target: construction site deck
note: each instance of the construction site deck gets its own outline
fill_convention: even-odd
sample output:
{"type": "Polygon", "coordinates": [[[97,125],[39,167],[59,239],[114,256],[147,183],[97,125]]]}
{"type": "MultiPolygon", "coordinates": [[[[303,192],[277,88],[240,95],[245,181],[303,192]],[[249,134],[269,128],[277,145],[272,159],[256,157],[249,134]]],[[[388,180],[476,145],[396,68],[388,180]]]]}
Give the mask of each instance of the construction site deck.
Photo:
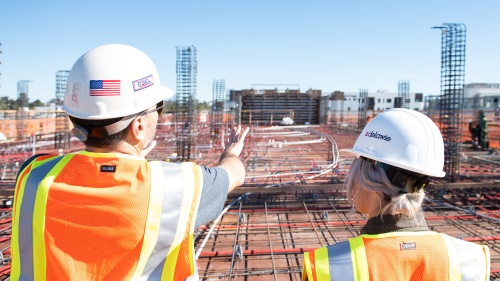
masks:
{"type": "MultiPolygon", "coordinates": [[[[224,210],[217,219],[199,228],[195,234],[195,249],[200,280],[301,280],[303,253],[321,247],[343,241],[358,235],[367,218],[354,212],[346,197],[344,181],[353,157],[340,153],[339,149],[352,147],[360,131],[349,127],[326,125],[276,126],[259,126],[253,125],[247,138],[245,148],[241,156],[247,171],[244,185],[236,189],[228,197],[224,210]]],[[[451,183],[441,179],[434,179],[428,189],[424,207],[425,216],[430,229],[469,241],[489,246],[491,257],[491,280],[500,280],[500,157],[491,152],[474,149],[464,145],[460,168],[462,177],[460,181],[451,183]]],[[[34,147],[29,141],[3,143],[0,166],[2,178],[1,188],[2,208],[0,243],[2,264],[0,271],[3,280],[8,279],[10,271],[10,249],[13,191],[16,174],[23,162],[34,154],[43,153],[73,153],[85,148],[78,140],[72,139],[69,150],[57,150],[53,148],[54,140],[48,136],[34,147]]],[[[219,141],[211,141],[209,127],[198,126],[197,135],[197,152],[194,161],[201,165],[216,166],[222,148],[219,141]]],[[[157,146],[146,158],[172,161],[176,147],[174,128],[159,122],[157,133],[157,146]]]]}

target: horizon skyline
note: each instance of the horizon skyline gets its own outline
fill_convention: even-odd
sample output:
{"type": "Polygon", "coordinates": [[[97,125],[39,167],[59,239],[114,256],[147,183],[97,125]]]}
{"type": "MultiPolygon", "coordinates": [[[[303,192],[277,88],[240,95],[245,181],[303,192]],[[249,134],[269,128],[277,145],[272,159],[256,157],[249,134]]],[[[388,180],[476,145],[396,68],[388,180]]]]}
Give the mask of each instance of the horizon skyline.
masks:
{"type": "Polygon", "coordinates": [[[317,89],[325,93],[340,91],[357,94],[361,88],[375,94],[379,89],[397,93],[398,81],[405,80],[410,82],[409,93],[422,93],[426,96],[440,94],[441,34],[431,28],[446,23],[464,23],[467,28],[466,41],[465,84],[478,83],[500,83],[497,69],[500,64],[500,57],[495,47],[500,45],[500,38],[493,36],[500,21],[495,12],[500,8],[500,2],[491,0],[474,3],[456,3],[452,0],[444,0],[437,3],[427,0],[416,3],[395,3],[391,1],[363,2],[358,5],[336,1],[313,0],[307,3],[292,1],[285,4],[257,1],[250,3],[235,3],[194,1],[189,4],[152,1],[145,11],[132,9],[135,2],[129,0],[100,2],[92,0],[83,5],[72,3],[62,5],[7,0],[1,3],[0,26],[6,27],[0,36],[0,74],[0,95],[17,100],[17,81],[29,79],[29,97],[31,102],[38,99],[44,103],[55,97],[56,71],[69,69],[81,55],[96,46],[109,43],[122,43],[137,47],[148,55],[156,65],[163,85],[176,91],[175,46],[195,46],[197,50],[197,100],[212,101],[212,82],[217,79],[224,79],[227,90],[249,89],[254,85],[296,85],[304,92],[308,89],[317,89]]]}

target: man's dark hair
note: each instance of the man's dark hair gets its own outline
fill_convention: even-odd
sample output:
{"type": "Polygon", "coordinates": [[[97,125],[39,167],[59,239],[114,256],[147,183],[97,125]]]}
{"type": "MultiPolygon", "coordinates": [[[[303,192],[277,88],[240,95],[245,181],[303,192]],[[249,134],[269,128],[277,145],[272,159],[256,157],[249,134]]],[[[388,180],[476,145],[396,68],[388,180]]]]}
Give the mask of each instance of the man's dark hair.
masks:
{"type": "MultiPolygon", "coordinates": [[[[126,131],[127,127],[119,132],[109,136],[102,138],[92,137],[88,136],[87,140],[82,142],[87,146],[102,148],[104,147],[113,146],[117,144],[121,141],[125,140],[126,136],[126,131]]],[[[70,120],[72,121],[74,125],[79,125],[88,129],[96,128],[101,127],[107,126],[119,121],[123,118],[122,117],[100,120],[92,120],[80,119],[69,115],[70,120]]]]}

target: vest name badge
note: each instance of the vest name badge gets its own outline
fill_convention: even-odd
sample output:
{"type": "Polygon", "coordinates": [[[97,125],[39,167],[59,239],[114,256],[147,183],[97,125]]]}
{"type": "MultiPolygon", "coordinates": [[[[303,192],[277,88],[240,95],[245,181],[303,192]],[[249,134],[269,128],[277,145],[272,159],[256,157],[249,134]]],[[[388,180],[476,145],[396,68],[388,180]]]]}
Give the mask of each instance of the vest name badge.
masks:
{"type": "Polygon", "coordinates": [[[100,167],[100,171],[103,172],[109,172],[113,173],[116,172],[116,166],[104,165],[103,165],[100,167]]]}
{"type": "Polygon", "coordinates": [[[404,243],[400,243],[400,249],[401,251],[406,250],[416,250],[416,243],[414,242],[408,242],[404,243]]]}

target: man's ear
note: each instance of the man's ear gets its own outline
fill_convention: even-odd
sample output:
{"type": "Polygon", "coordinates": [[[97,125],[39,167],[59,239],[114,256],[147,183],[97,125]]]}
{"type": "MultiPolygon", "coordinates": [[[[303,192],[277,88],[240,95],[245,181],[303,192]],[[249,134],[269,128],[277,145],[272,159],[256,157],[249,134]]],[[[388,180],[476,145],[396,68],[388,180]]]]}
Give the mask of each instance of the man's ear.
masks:
{"type": "Polygon", "coordinates": [[[137,116],[131,123],[128,129],[129,129],[129,133],[132,138],[138,141],[141,141],[146,139],[146,125],[144,116],[137,116]]]}

